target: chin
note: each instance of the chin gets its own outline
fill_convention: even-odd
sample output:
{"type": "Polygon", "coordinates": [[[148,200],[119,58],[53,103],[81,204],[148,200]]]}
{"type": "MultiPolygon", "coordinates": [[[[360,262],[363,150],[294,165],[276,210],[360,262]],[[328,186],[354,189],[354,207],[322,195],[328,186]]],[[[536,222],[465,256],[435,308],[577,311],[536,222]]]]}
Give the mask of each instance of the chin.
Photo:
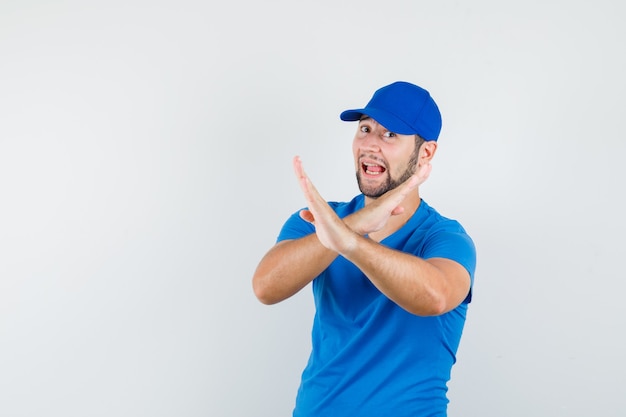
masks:
{"type": "Polygon", "coordinates": [[[368,186],[364,184],[364,182],[359,179],[358,184],[359,189],[361,193],[368,197],[373,198],[377,198],[389,191],[389,186],[387,182],[380,183],[376,186],[368,186]]]}

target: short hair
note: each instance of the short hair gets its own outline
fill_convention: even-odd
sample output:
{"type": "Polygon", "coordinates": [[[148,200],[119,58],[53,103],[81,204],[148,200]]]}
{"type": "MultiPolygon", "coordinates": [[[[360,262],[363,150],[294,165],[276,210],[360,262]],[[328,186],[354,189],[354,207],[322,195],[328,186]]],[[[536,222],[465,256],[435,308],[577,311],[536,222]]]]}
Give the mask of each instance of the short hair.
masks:
{"type": "Polygon", "coordinates": [[[420,146],[425,142],[425,138],[424,140],[420,135],[416,134],[415,135],[415,142],[416,150],[419,150],[420,146]]]}

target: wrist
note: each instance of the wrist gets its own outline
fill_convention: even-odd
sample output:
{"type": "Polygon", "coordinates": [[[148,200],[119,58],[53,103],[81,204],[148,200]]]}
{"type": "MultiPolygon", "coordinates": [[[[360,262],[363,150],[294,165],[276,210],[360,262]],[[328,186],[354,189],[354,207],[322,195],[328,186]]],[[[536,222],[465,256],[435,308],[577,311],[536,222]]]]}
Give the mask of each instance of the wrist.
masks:
{"type": "Polygon", "coordinates": [[[343,256],[348,259],[358,250],[359,240],[362,239],[362,236],[351,230],[350,230],[343,241],[342,246],[338,252],[343,256]]]}
{"type": "Polygon", "coordinates": [[[343,219],[344,223],[351,231],[360,236],[365,236],[368,232],[364,230],[359,229],[358,212],[354,213],[347,216],[343,219]]]}

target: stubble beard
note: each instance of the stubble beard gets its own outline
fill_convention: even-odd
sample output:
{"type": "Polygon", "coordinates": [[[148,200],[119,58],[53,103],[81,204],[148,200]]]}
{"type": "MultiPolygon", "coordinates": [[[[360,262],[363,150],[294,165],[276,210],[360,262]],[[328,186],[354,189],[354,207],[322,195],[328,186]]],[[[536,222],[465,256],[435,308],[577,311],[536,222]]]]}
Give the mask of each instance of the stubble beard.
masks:
{"type": "Polygon", "coordinates": [[[388,170],[387,173],[387,178],[385,182],[376,187],[367,187],[363,182],[361,178],[361,168],[356,172],[356,176],[359,189],[361,193],[370,198],[377,198],[389,191],[396,188],[410,178],[416,171],[418,159],[418,149],[416,146],[416,150],[412,154],[408,162],[407,167],[403,173],[399,178],[395,179],[392,178],[388,170]]]}

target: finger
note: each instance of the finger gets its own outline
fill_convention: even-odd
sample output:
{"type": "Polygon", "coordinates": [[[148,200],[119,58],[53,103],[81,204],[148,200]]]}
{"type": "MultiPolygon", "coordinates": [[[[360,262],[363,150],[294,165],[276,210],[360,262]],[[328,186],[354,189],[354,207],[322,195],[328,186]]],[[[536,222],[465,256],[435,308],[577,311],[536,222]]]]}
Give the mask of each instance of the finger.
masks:
{"type": "Polygon", "coordinates": [[[391,211],[391,215],[393,216],[401,214],[405,211],[405,208],[401,206],[398,206],[391,211]]]}
{"type": "Polygon", "coordinates": [[[313,223],[314,225],[315,220],[313,215],[310,210],[304,209],[299,212],[299,216],[304,220],[310,223],[313,223]]]}
{"type": "Polygon", "coordinates": [[[302,162],[300,157],[296,156],[293,160],[293,166],[301,188],[306,199],[310,206],[315,206],[319,202],[323,201],[322,197],[317,190],[304,170],[302,162]]]}
{"type": "Polygon", "coordinates": [[[420,179],[420,184],[424,182],[429,176],[432,170],[432,166],[430,163],[426,163],[419,168],[417,172],[417,175],[420,179]]]}
{"type": "Polygon", "coordinates": [[[419,169],[408,179],[402,185],[399,190],[399,193],[405,196],[411,191],[424,182],[428,177],[431,171],[432,167],[430,162],[419,167],[419,169]]]}
{"type": "Polygon", "coordinates": [[[298,178],[302,178],[305,175],[303,170],[301,158],[298,156],[294,156],[292,164],[293,164],[293,168],[295,173],[298,178]]]}
{"type": "Polygon", "coordinates": [[[293,158],[293,168],[299,183],[300,187],[304,194],[307,201],[310,201],[310,182],[304,170],[301,159],[298,155],[293,158]]]}
{"type": "Polygon", "coordinates": [[[429,163],[423,165],[410,177],[400,186],[393,190],[389,191],[388,201],[391,206],[396,206],[390,214],[395,215],[402,213],[401,207],[399,206],[410,193],[426,180],[432,168],[429,163]]]}
{"type": "Polygon", "coordinates": [[[421,177],[416,173],[415,173],[406,180],[403,184],[394,190],[392,190],[392,194],[395,190],[396,198],[398,202],[404,200],[409,193],[418,187],[421,182],[421,177]]]}

